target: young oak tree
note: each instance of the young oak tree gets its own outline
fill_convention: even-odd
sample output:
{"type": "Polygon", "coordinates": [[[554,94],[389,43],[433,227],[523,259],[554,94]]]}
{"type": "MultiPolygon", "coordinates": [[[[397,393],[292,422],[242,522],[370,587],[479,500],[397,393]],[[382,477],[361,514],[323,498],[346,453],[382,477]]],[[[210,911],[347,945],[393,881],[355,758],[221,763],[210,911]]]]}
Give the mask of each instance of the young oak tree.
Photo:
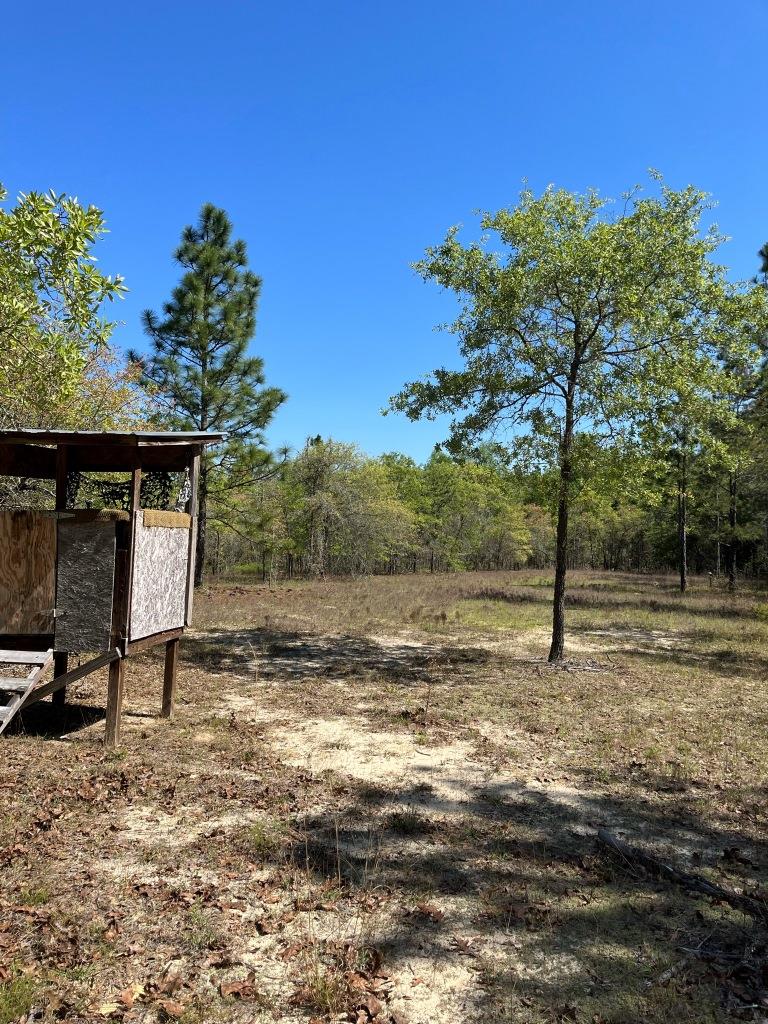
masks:
{"type": "Polygon", "coordinates": [[[238,516],[231,499],[273,471],[273,457],[264,444],[263,431],[286,396],[280,389],[265,386],[263,360],[246,353],[256,327],[256,308],[262,280],[248,269],[245,242],[232,239],[232,225],[225,211],[209,204],[202,206],[196,226],[186,226],[174,257],[184,273],[164,307],[162,319],[149,309],[143,313],[144,328],[153,345],[149,358],[131,352],[131,358],[142,366],[144,383],[163,410],[162,418],[171,428],[225,432],[226,440],[212,450],[208,448],[201,461],[195,583],[200,584],[204,570],[207,522],[210,515],[226,527],[230,513],[238,516]]]}
{"type": "Polygon", "coordinates": [[[464,305],[450,331],[458,336],[463,369],[437,369],[429,378],[409,384],[391,400],[391,407],[414,419],[448,413],[452,418],[448,447],[455,452],[474,447],[487,432],[525,427],[554,441],[558,486],[554,600],[550,663],[563,659],[569,510],[578,468],[579,435],[608,439],[612,432],[631,425],[637,412],[675,382],[678,355],[685,353],[684,366],[696,360],[703,339],[718,328],[722,304],[734,293],[722,269],[708,259],[722,240],[713,228],[702,235],[699,227],[707,196],[692,187],[677,191],[661,185],[657,194],[645,197],[633,189],[614,218],[606,217],[607,200],[590,191],[585,196],[549,187],[539,197],[524,189],[517,206],[482,215],[482,231],[495,234],[505,251],[489,250],[487,233],[479,243],[462,245],[456,227],[415,266],[423,277],[457,293],[464,305]]]}

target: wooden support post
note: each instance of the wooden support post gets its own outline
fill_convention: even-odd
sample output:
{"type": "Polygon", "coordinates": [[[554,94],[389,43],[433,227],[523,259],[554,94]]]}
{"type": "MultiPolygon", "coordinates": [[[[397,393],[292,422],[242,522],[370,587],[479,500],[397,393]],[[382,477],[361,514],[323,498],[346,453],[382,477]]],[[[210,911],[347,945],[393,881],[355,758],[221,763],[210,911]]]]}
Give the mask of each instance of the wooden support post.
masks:
{"type": "MultiPolygon", "coordinates": [[[[68,666],[68,652],[55,652],[54,657],[53,678],[63,675],[67,672],[68,666]]],[[[63,707],[66,702],[66,687],[62,687],[61,689],[54,692],[52,699],[54,705],[58,707],[63,707]]]]}
{"type": "Polygon", "coordinates": [[[68,448],[64,445],[59,445],[56,450],[56,511],[65,511],[67,502],[68,461],[68,448]]]}
{"type": "Polygon", "coordinates": [[[122,709],[124,690],[124,658],[118,658],[110,663],[107,702],[106,719],[105,746],[112,749],[118,744],[120,739],[122,709]]]}
{"type": "Polygon", "coordinates": [[[198,494],[201,453],[201,448],[193,457],[189,467],[190,495],[187,504],[187,511],[191,518],[189,538],[185,612],[185,625],[191,625],[192,617],[197,530],[198,494]]]}
{"type": "Polygon", "coordinates": [[[168,718],[172,717],[176,690],[177,667],[179,643],[179,637],[166,641],[163,695],[161,717],[168,718]]]}
{"type": "MultiPolygon", "coordinates": [[[[116,523],[116,546],[112,617],[112,649],[121,656],[125,655],[127,647],[127,623],[129,591],[130,547],[132,535],[132,523],[120,523],[116,523]]],[[[123,657],[119,657],[109,664],[109,672],[105,736],[105,746],[114,747],[119,742],[124,686],[124,668],[123,657]]]]}
{"type": "MultiPolygon", "coordinates": [[[[68,466],[69,458],[68,447],[59,444],[56,449],[55,509],[58,513],[66,510],[67,500],[68,466]]],[[[57,521],[55,537],[54,586],[53,630],[54,636],[53,644],[55,647],[56,621],[56,605],[58,598],[58,523],[57,521]]],[[[56,652],[54,656],[54,676],[66,673],[68,657],[66,652],[56,652]]],[[[53,701],[56,706],[62,706],[66,700],[66,687],[54,694],[53,701]]]]}
{"type": "Polygon", "coordinates": [[[124,619],[122,626],[124,630],[124,637],[127,642],[130,637],[131,615],[131,603],[133,571],[135,552],[136,521],[140,508],[141,470],[138,466],[132,470],[130,489],[130,519],[128,539],[129,558],[125,583],[125,605],[123,613],[124,619]]]}

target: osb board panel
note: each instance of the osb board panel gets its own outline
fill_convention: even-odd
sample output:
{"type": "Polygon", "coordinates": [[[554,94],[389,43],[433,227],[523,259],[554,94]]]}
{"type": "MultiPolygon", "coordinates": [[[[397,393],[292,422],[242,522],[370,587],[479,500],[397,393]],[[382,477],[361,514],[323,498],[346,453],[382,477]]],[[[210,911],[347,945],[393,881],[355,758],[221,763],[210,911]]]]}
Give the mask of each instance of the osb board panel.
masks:
{"type": "Polygon", "coordinates": [[[176,528],[143,525],[143,513],[139,512],[136,519],[134,539],[134,553],[130,629],[130,639],[134,640],[184,625],[188,548],[188,531],[176,528]]]}
{"type": "Polygon", "coordinates": [[[99,521],[84,524],[62,518],[59,524],[58,543],[58,562],[55,646],[57,650],[97,652],[109,650],[111,637],[116,538],[115,523],[99,521]]]}
{"type": "Polygon", "coordinates": [[[53,614],[55,587],[55,563],[56,525],[53,516],[29,510],[17,511],[0,511],[0,633],[32,634],[53,632],[53,614]]]}

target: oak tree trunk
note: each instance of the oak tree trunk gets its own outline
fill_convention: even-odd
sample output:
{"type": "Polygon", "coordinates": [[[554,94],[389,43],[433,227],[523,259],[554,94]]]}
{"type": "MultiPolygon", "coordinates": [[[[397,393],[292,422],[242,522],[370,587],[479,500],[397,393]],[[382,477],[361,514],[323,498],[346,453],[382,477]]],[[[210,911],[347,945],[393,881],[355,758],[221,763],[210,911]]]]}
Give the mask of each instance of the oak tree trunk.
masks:
{"type": "Polygon", "coordinates": [[[565,619],[565,600],[567,560],[568,523],[572,477],[573,473],[572,458],[574,414],[575,382],[569,388],[566,400],[565,421],[560,450],[560,473],[556,538],[555,574],[553,604],[553,620],[551,645],[547,661],[553,663],[562,660],[564,651],[565,619]]]}
{"type": "Polygon", "coordinates": [[[678,458],[678,553],[680,580],[680,593],[686,593],[688,580],[687,561],[687,458],[683,451],[678,458]]]}

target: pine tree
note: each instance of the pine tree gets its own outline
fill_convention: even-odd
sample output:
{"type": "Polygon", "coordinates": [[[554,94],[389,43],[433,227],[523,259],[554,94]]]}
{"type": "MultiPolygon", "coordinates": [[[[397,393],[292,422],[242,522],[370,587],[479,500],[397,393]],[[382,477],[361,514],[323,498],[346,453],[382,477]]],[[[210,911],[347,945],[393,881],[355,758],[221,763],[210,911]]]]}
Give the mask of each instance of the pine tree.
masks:
{"type": "Polygon", "coordinates": [[[170,428],[226,432],[225,443],[208,450],[201,461],[195,583],[200,584],[203,575],[208,519],[226,524],[230,495],[248,488],[274,470],[273,456],[265,447],[263,431],[286,396],[281,390],[265,386],[263,360],[246,353],[254,334],[261,279],[247,268],[246,246],[242,240],[232,240],[232,224],[226,212],[208,203],[200,211],[197,225],[186,227],[174,258],[184,270],[180,281],[164,305],[162,318],[149,309],[142,314],[145,331],[153,345],[149,357],[130,354],[142,366],[144,381],[164,410],[163,419],[170,428]]]}
{"type": "Polygon", "coordinates": [[[768,285],[768,242],[758,251],[758,255],[761,259],[761,265],[759,273],[762,276],[764,284],[768,285]]]}

